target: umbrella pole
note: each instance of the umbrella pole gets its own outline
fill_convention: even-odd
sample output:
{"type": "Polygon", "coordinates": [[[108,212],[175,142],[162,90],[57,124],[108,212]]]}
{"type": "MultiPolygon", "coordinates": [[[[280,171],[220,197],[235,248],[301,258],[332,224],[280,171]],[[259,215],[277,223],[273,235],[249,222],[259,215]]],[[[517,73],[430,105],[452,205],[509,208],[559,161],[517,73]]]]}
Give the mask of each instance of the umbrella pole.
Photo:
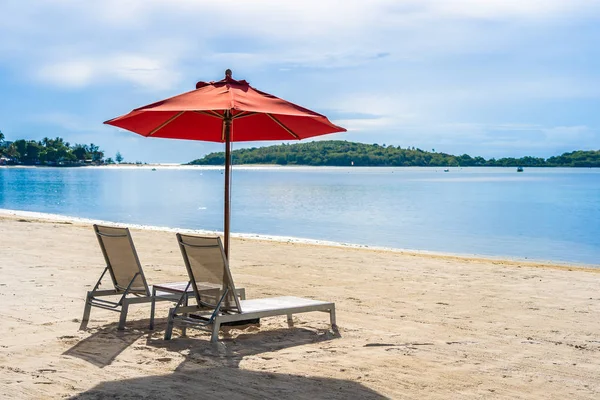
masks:
{"type": "Polygon", "coordinates": [[[226,144],[225,153],[225,182],[224,205],[224,251],[227,259],[229,260],[230,228],[230,183],[231,161],[231,127],[232,119],[230,111],[226,111],[224,120],[225,146],[226,144]]]}

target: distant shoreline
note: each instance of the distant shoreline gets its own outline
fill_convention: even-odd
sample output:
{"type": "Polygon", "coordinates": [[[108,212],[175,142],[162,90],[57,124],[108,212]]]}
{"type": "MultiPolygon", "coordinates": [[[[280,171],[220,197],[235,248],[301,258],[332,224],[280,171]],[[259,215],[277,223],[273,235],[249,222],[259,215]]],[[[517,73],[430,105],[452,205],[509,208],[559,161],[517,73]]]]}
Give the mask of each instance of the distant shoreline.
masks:
{"type": "MultiPolygon", "coordinates": [[[[119,169],[150,169],[154,168],[169,169],[202,169],[207,170],[224,169],[224,165],[199,165],[187,164],[165,163],[149,163],[147,164],[122,164],[100,165],[62,166],[34,165],[0,165],[0,168],[15,169],[119,169]]],[[[369,168],[388,169],[444,169],[455,170],[467,168],[514,169],[517,167],[509,166],[349,166],[312,165],[252,164],[232,164],[233,168],[262,169],[276,168],[297,169],[301,168],[314,169],[339,169],[343,168],[354,169],[365,169],[369,168]]],[[[524,167],[524,171],[531,169],[599,169],[600,167],[555,166],[536,166],[534,167],[524,167]]]]}
{"type": "MultiPolygon", "coordinates": [[[[524,259],[516,257],[500,256],[493,256],[474,254],[449,253],[424,250],[407,249],[339,242],[315,239],[248,233],[231,233],[232,239],[285,243],[290,243],[309,246],[329,247],[390,253],[419,257],[473,261],[496,262],[534,267],[558,269],[582,269],[600,272],[600,265],[594,264],[555,261],[551,260],[524,259]]],[[[174,232],[197,234],[222,235],[220,231],[200,230],[129,223],[124,223],[38,212],[4,209],[0,209],[0,221],[4,218],[16,219],[21,218],[28,218],[41,221],[66,223],[78,225],[87,225],[98,224],[127,227],[134,229],[151,231],[174,232]]]]}

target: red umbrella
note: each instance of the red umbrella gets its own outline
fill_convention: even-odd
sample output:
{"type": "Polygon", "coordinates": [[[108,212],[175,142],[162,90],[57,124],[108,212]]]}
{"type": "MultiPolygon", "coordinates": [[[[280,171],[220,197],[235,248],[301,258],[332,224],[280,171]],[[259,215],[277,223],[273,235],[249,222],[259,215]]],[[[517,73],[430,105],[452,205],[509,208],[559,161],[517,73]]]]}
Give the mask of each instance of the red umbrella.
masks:
{"type": "Polygon", "coordinates": [[[198,82],[195,90],[135,109],[127,114],[104,122],[147,137],[198,140],[225,143],[225,191],[224,214],[224,241],[225,253],[229,257],[231,142],[279,140],[297,140],[347,130],[333,124],[324,116],[251,87],[245,80],[234,80],[231,76],[231,70],[227,70],[225,79],[217,82],[198,82]]]}

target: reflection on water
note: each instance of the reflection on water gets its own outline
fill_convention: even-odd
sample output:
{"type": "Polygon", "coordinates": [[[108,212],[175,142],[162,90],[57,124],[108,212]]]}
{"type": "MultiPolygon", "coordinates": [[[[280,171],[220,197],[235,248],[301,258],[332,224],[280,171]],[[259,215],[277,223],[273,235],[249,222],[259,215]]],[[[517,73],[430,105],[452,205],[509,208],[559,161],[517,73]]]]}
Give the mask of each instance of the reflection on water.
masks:
{"type": "MultiPolygon", "coordinates": [[[[453,168],[447,173],[435,168],[237,168],[233,174],[232,209],[232,231],[237,232],[290,236],[401,248],[598,264],[600,259],[600,171],[595,169],[529,169],[519,174],[512,168],[453,168]]],[[[0,208],[43,212],[128,223],[211,230],[222,230],[223,184],[222,170],[197,168],[173,169],[159,167],[155,172],[150,169],[40,168],[0,168],[0,208]]]]}

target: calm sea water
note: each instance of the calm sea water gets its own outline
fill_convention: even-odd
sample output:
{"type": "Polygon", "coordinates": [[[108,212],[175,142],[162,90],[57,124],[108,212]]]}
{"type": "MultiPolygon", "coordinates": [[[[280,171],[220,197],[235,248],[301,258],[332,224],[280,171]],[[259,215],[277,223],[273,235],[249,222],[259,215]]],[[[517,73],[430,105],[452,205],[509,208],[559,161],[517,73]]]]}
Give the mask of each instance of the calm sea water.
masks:
{"type": "MultiPolygon", "coordinates": [[[[527,169],[521,174],[513,168],[451,168],[448,173],[439,168],[249,168],[233,170],[232,232],[298,237],[386,247],[591,264],[600,264],[600,169],[527,169]]],[[[52,168],[0,168],[0,208],[50,213],[118,222],[206,230],[222,230],[223,186],[223,170],[207,169],[173,169],[159,167],[155,172],[150,169],[52,168]]]]}

